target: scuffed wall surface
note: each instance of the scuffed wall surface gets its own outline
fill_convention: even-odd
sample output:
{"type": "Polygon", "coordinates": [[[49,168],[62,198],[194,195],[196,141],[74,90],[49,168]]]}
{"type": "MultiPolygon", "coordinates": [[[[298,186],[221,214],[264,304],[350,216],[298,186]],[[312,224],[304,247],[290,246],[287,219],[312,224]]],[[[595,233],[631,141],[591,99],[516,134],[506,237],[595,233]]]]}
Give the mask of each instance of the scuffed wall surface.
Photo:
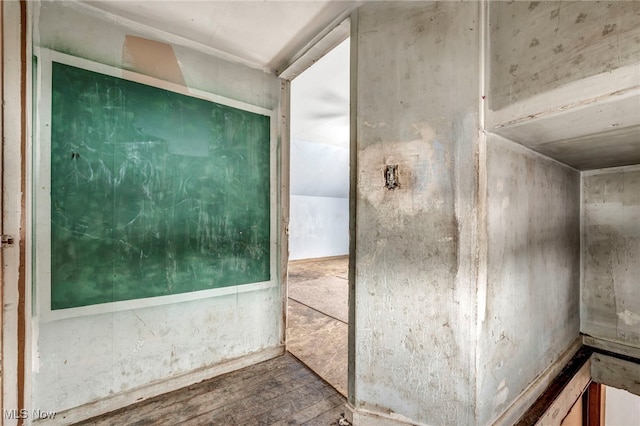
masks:
{"type": "Polygon", "coordinates": [[[472,424],[474,416],[475,302],[474,235],[476,191],[474,154],[477,146],[478,3],[424,3],[400,2],[366,4],[359,9],[357,37],[357,201],[355,269],[355,407],[426,424],[472,424]],[[398,165],[399,189],[387,190],[384,186],[384,165],[398,165]]]}
{"type": "Polygon", "coordinates": [[[491,73],[489,100],[491,108],[495,110],[580,79],[609,71],[623,66],[640,62],[640,3],[620,1],[599,2],[587,1],[560,2],[492,1],[489,5],[490,36],[489,61],[491,73]]]}
{"type": "Polygon", "coordinates": [[[281,315],[277,308],[281,305],[280,297],[271,290],[259,291],[174,304],[57,321],[40,324],[38,343],[39,370],[34,376],[33,406],[59,411],[110,396],[118,392],[132,389],[142,385],[182,374],[279,344],[277,325],[281,320],[281,315]]]}
{"type": "Polygon", "coordinates": [[[640,348],[640,166],[629,167],[583,173],[582,191],[583,195],[583,244],[582,251],[583,261],[581,331],[590,336],[634,347],[640,348]]]}
{"type": "Polygon", "coordinates": [[[479,348],[479,363],[478,424],[492,424],[532,381],[549,367],[579,335],[580,217],[580,173],[498,136],[488,135],[487,147],[487,282],[485,311],[480,313],[481,329],[479,348]]]}
{"type": "MultiPolygon", "coordinates": [[[[33,406],[46,410],[59,411],[97,400],[159,380],[177,376],[247,354],[278,346],[282,340],[282,301],[280,287],[226,296],[133,310],[47,322],[34,319],[34,337],[33,406]]],[[[34,36],[35,44],[104,64],[154,75],[153,69],[131,60],[131,46],[126,46],[126,36],[132,34],[150,39],[150,34],[139,34],[101,16],[86,15],[65,2],[45,3],[35,9],[34,36]]],[[[157,77],[180,74],[187,86],[269,109],[278,108],[281,84],[274,76],[179,46],[164,45],[163,49],[173,50],[174,55],[167,58],[170,74],[159,68],[157,77]]]]}

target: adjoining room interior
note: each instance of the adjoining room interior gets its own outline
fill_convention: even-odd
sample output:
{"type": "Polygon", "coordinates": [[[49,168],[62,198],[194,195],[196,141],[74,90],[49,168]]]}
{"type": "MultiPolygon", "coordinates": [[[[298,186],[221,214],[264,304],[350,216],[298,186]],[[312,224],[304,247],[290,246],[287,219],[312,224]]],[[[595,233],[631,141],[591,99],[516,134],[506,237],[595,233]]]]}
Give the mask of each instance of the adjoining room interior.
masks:
{"type": "MultiPolygon", "coordinates": [[[[127,418],[137,408],[141,421],[174,424],[322,422],[393,426],[424,424],[465,426],[585,423],[583,400],[593,385],[602,391],[587,404],[633,414],[640,394],[640,93],[640,2],[504,1],[455,2],[215,1],[41,1],[4,1],[0,4],[2,125],[1,322],[2,406],[6,426],[37,424],[67,425],[99,416],[127,418]],[[306,77],[299,72],[349,35],[349,159],[331,159],[340,149],[334,140],[318,140],[290,131],[292,86],[306,77]],[[346,329],[347,387],[342,371],[323,372],[326,383],[296,358],[345,353],[345,342],[334,337],[346,329]],[[348,173],[349,260],[325,236],[344,232],[345,187],[337,184],[348,173]],[[343,292],[348,283],[348,302],[317,303],[322,279],[343,292]],[[296,168],[312,171],[315,164],[323,167],[309,178],[295,179],[296,168]],[[317,269],[312,259],[327,257],[337,266],[317,269]],[[334,348],[318,343],[326,330],[334,348]],[[288,262],[291,279],[299,279],[286,293],[288,262]]],[[[321,108],[344,95],[330,91],[317,99],[315,114],[336,117],[335,110],[321,108]]],[[[609,417],[610,423],[636,421],[609,417]]]]}
{"type": "Polygon", "coordinates": [[[348,279],[349,223],[349,77],[350,40],[346,39],[291,81],[290,158],[290,191],[288,297],[287,349],[346,397],[347,387],[348,279]]]}
{"type": "Polygon", "coordinates": [[[603,425],[618,426],[640,424],[640,396],[631,393],[625,390],[610,386],[603,385],[605,389],[604,394],[605,420],[603,425]]]}

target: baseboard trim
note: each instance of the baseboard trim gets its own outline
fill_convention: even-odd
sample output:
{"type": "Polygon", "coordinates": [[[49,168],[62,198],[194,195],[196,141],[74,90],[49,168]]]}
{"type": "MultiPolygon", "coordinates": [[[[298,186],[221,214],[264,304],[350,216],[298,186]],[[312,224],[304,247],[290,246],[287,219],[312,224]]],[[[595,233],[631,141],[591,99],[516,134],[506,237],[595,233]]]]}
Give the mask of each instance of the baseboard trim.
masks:
{"type": "Polygon", "coordinates": [[[383,413],[375,412],[361,408],[356,408],[348,403],[346,406],[346,417],[352,426],[429,426],[423,423],[418,423],[396,413],[383,413]]]}
{"type": "Polygon", "coordinates": [[[636,395],[640,395],[640,382],[638,379],[640,376],[640,363],[620,358],[613,356],[595,352],[591,357],[591,377],[594,382],[624,390],[636,395]]]}
{"type": "Polygon", "coordinates": [[[527,388],[523,391],[509,407],[493,424],[496,425],[514,425],[520,418],[535,402],[555,378],[576,354],[582,345],[582,337],[580,336],[570,344],[566,350],[561,354],[557,360],[553,363],[527,388]]]}
{"type": "Polygon", "coordinates": [[[349,258],[349,254],[345,254],[343,255],[339,255],[327,256],[311,258],[295,259],[289,260],[289,263],[294,264],[301,264],[321,261],[338,260],[342,259],[349,258]]]}
{"type": "Polygon", "coordinates": [[[591,382],[591,358],[588,358],[582,366],[564,386],[561,391],[552,402],[544,413],[535,424],[536,426],[553,425],[559,425],[570,411],[576,402],[583,394],[591,382]]]}
{"type": "Polygon", "coordinates": [[[583,344],[592,348],[599,349],[621,355],[628,356],[633,358],[640,359],[640,348],[629,346],[624,344],[590,336],[588,335],[583,335],[583,344]]]}
{"type": "Polygon", "coordinates": [[[204,367],[173,377],[158,381],[105,398],[60,412],[52,419],[47,419],[34,424],[46,424],[47,426],[68,425],[107,413],[148,399],[166,393],[171,392],[214,377],[283,355],[285,351],[285,345],[279,345],[232,359],[223,361],[214,365],[204,367]]]}

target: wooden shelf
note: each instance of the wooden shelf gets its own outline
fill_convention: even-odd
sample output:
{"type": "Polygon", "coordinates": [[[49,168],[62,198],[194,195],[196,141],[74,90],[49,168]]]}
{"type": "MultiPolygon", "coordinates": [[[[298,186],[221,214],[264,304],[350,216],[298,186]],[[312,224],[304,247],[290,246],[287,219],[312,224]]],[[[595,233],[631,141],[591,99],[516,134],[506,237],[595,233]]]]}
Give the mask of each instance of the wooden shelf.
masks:
{"type": "Polygon", "coordinates": [[[640,163],[640,64],[636,64],[575,82],[511,105],[498,111],[486,110],[486,131],[500,135],[580,170],[602,168],[640,163]]]}

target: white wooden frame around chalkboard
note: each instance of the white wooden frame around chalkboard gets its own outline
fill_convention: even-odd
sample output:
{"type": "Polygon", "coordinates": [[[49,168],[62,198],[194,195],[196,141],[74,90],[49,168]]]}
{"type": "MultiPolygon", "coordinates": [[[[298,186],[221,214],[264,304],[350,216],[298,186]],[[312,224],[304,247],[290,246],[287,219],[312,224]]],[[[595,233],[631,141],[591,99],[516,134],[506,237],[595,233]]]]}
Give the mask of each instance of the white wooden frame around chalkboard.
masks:
{"type": "Polygon", "coordinates": [[[42,321],[51,321],[68,318],[163,305],[236,294],[277,287],[277,184],[276,142],[277,138],[277,115],[275,111],[165,81],[152,77],[106,65],[43,48],[33,49],[37,60],[35,84],[36,106],[33,147],[33,201],[34,205],[32,229],[34,247],[33,284],[34,314],[42,321]],[[52,61],[115,77],[140,83],[270,117],[270,281],[237,285],[170,295],[120,301],[63,309],[51,310],[51,165],[51,93],[52,61]]]}

